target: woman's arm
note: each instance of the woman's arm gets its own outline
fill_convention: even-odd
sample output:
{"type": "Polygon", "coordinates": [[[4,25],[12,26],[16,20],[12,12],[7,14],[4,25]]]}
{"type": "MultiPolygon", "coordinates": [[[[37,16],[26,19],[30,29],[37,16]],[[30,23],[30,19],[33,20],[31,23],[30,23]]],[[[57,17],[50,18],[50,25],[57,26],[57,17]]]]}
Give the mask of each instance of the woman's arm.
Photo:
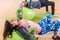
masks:
{"type": "Polygon", "coordinates": [[[17,18],[18,19],[22,19],[22,7],[25,7],[27,3],[28,2],[22,1],[20,4],[20,5],[16,12],[17,18]]]}
{"type": "Polygon", "coordinates": [[[21,15],[20,15],[22,12],[22,7],[19,7],[16,12],[17,19],[21,19],[20,18],[21,15]]]}

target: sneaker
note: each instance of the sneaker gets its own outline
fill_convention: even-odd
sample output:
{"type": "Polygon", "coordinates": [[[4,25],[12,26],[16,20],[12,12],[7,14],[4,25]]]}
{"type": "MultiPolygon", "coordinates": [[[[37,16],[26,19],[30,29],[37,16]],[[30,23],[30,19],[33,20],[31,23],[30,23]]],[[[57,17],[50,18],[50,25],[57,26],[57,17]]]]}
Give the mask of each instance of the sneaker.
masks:
{"type": "Polygon", "coordinates": [[[60,40],[60,37],[58,35],[56,38],[52,37],[52,40],[60,40]]]}
{"type": "Polygon", "coordinates": [[[55,18],[59,15],[54,14],[53,16],[52,14],[52,18],[55,18]]]}
{"type": "Polygon", "coordinates": [[[50,12],[48,11],[45,13],[50,14],[50,12]]]}

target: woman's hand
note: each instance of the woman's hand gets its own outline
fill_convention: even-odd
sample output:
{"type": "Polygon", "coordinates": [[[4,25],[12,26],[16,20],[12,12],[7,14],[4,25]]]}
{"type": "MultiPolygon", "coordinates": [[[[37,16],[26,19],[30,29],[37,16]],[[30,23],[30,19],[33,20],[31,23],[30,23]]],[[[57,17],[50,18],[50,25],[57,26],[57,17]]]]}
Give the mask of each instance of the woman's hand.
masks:
{"type": "Polygon", "coordinates": [[[20,3],[21,8],[22,7],[26,6],[27,2],[23,1],[20,3]]]}

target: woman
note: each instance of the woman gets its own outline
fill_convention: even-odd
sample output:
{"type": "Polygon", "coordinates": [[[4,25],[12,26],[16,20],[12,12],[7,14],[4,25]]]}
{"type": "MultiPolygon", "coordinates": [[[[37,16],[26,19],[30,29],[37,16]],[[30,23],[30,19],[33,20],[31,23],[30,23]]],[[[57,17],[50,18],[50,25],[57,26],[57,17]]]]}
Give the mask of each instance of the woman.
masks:
{"type": "Polygon", "coordinates": [[[12,39],[12,34],[13,30],[17,30],[24,38],[26,40],[34,40],[34,37],[29,35],[28,30],[28,29],[29,28],[25,27],[29,25],[24,26],[25,24],[21,24],[21,25],[20,27],[20,22],[19,22],[17,20],[13,20],[9,21],[6,21],[5,24],[5,29],[3,34],[3,38],[5,39],[2,40],[6,40],[7,35],[9,38],[9,34],[12,39]],[[22,25],[23,25],[23,26],[22,26],[22,25]]]}
{"type": "Polygon", "coordinates": [[[54,14],[55,9],[54,11],[55,8],[55,3],[51,1],[45,0],[39,0],[35,2],[34,2],[31,0],[29,1],[31,2],[27,2],[27,0],[25,0],[26,2],[26,6],[30,8],[36,8],[44,7],[45,5],[46,9],[46,12],[50,11],[48,10],[48,6],[51,6],[51,11],[53,16],[54,14]],[[31,7],[31,6],[32,6],[33,7],[31,7]]]}
{"type": "MultiPolygon", "coordinates": [[[[18,28],[17,30],[21,33],[22,34],[20,30],[19,27],[23,27],[25,30],[25,32],[22,28],[21,31],[22,29],[24,33],[23,34],[27,33],[25,34],[28,35],[28,32],[27,32],[29,28],[29,24],[31,27],[35,27],[37,29],[37,33],[40,35],[46,34],[51,31],[54,31],[54,35],[53,35],[52,39],[58,39],[59,40],[60,38],[57,34],[58,32],[58,30],[60,26],[60,21],[56,20],[55,19],[52,23],[51,20],[51,15],[49,15],[47,16],[40,21],[39,20],[38,24],[35,23],[31,21],[23,19],[19,20],[11,20],[7,23],[5,25],[4,38],[7,36],[8,32],[11,32],[9,34],[11,35],[12,30],[18,28]],[[27,21],[27,22],[26,23],[26,21],[27,21]],[[8,24],[9,24],[9,25],[8,26],[8,24]],[[16,27],[16,25],[17,25],[17,26],[16,27]],[[18,30],[18,29],[19,29],[19,30],[18,30]]],[[[31,40],[29,36],[28,38],[31,40]]],[[[26,38],[25,38],[26,40],[28,39],[26,38]]],[[[24,37],[25,37],[25,36],[24,35],[24,37]]]]}

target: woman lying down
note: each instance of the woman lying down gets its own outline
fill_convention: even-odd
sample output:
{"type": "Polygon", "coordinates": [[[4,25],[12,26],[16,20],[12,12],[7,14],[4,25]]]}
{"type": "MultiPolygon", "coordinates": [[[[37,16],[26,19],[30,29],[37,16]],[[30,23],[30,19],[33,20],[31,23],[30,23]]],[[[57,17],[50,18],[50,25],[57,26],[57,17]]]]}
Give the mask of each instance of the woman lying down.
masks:
{"type": "Polygon", "coordinates": [[[4,30],[4,35],[3,36],[4,36],[4,38],[6,38],[8,32],[10,32],[11,35],[11,32],[12,32],[12,28],[14,28],[17,29],[24,37],[25,37],[26,40],[30,39],[29,40],[34,40],[34,39],[32,39],[32,37],[26,35],[28,35],[28,32],[27,31],[30,28],[28,27],[28,23],[31,27],[35,27],[37,29],[38,32],[37,32],[39,35],[47,34],[48,32],[50,32],[50,31],[54,31],[54,35],[52,36],[52,39],[56,40],[57,39],[59,40],[60,39],[60,37],[57,35],[58,30],[60,26],[60,21],[56,20],[55,21],[51,22],[52,15],[48,15],[38,22],[38,24],[28,20],[22,19],[21,20],[10,20],[10,21],[6,21],[6,23],[5,23],[5,30],[4,30]],[[22,30],[21,32],[20,30],[22,30]],[[26,36],[24,36],[25,34],[26,36]],[[26,21],[28,21],[26,22],[26,21]],[[27,23],[27,22],[29,22],[27,23]],[[27,38],[29,38],[27,39],[27,38]]]}

